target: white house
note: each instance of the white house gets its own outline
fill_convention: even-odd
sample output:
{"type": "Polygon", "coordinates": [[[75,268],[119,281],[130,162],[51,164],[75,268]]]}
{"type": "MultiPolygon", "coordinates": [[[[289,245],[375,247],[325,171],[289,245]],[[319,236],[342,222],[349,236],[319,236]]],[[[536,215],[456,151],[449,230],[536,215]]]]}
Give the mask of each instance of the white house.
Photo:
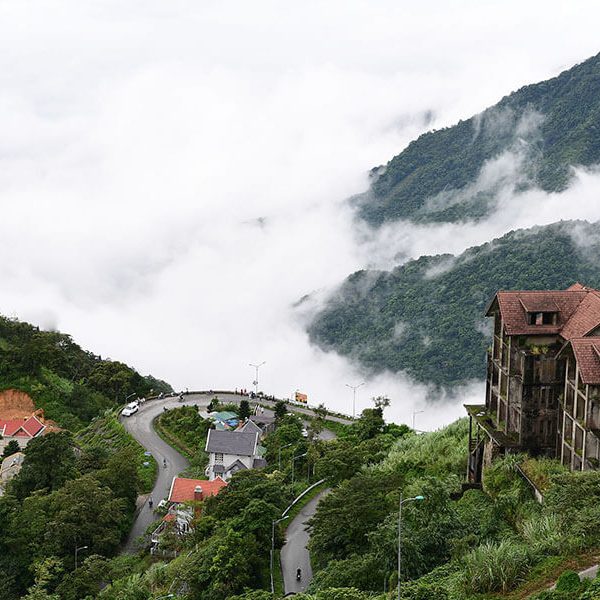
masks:
{"type": "Polygon", "coordinates": [[[234,473],[240,470],[262,467],[266,465],[266,461],[262,458],[259,443],[260,434],[255,431],[220,431],[211,429],[208,433],[205,450],[209,455],[209,461],[206,470],[207,477],[211,480],[220,477],[225,480],[229,480],[234,473]]]}

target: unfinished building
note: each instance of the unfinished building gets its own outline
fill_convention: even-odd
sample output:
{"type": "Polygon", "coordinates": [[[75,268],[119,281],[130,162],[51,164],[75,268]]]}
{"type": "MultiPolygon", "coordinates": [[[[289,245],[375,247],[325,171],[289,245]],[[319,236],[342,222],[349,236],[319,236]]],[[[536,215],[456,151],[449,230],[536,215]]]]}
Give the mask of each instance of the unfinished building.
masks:
{"type": "Polygon", "coordinates": [[[491,463],[495,456],[513,452],[526,452],[534,456],[556,457],[572,470],[596,469],[600,463],[600,292],[577,283],[564,291],[499,291],[488,305],[486,316],[494,319],[493,340],[488,352],[485,405],[465,405],[470,418],[468,480],[472,483],[480,483],[483,467],[491,463]]]}

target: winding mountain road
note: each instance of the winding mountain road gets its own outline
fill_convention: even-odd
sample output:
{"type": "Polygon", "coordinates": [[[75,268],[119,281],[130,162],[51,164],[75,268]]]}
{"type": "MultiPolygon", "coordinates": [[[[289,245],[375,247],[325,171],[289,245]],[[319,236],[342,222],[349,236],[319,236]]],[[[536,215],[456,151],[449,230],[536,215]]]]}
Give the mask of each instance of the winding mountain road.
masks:
{"type": "MultiPolygon", "coordinates": [[[[216,394],[222,403],[238,403],[246,397],[231,393],[212,392],[210,393],[187,393],[182,403],[176,396],[160,399],[154,399],[140,405],[139,411],[130,417],[121,417],[121,421],[127,430],[146,450],[150,452],[158,464],[158,475],[153,489],[150,495],[153,499],[156,506],[162,499],[167,497],[173,478],[186,469],[189,463],[187,459],[159,437],[152,425],[153,420],[166,409],[171,409],[187,405],[195,405],[204,410],[216,394]],[[166,459],[167,466],[163,468],[163,459],[166,459]]],[[[143,496],[138,499],[138,512],[124,548],[125,553],[136,553],[138,539],[143,536],[150,525],[156,520],[156,516],[148,504],[149,496],[143,496]]],[[[314,412],[307,408],[288,405],[288,409],[296,413],[313,416],[314,412]]],[[[325,440],[334,438],[335,434],[325,428],[318,437],[325,440]]],[[[335,416],[327,416],[325,419],[348,424],[351,420],[335,416]]],[[[259,399],[261,405],[274,407],[275,401],[259,399]]]]}
{"type": "Polygon", "coordinates": [[[284,584],[284,590],[285,594],[305,591],[312,579],[312,570],[308,548],[309,536],[306,526],[309,519],[315,514],[317,506],[320,500],[332,490],[326,489],[319,493],[307,503],[290,523],[286,531],[286,541],[281,550],[281,562],[284,584]],[[300,567],[302,575],[300,580],[296,580],[296,572],[300,567]]]}

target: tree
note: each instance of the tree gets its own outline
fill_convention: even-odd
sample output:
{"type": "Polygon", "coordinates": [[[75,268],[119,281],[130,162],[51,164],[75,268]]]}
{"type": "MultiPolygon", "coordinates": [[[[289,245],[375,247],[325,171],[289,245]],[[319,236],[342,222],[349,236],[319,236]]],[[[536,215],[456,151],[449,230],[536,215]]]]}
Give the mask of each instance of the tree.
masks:
{"type": "Polygon", "coordinates": [[[126,530],[128,519],[125,509],[125,501],[114,497],[110,489],[101,485],[92,475],[86,475],[70,482],[50,496],[50,516],[46,528],[46,546],[55,556],[71,557],[75,545],[88,545],[90,550],[98,554],[109,555],[115,552],[126,530]]]}
{"type": "Polygon", "coordinates": [[[79,600],[88,596],[93,597],[100,591],[102,583],[106,581],[110,573],[109,562],[105,557],[95,554],[85,559],[76,571],[69,572],[63,579],[56,590],[62,600],[79,600]]]}
{"type": "Polygon", "coordinates": [[[75,455],[73,450],[71,433],[67,432],[59,432],[32,439],[24,450],[25,459],[21,470],[12,482],[13,490],[17,497],[22,500],[36,490],[45,489],[52,491],[59,488],[75,475],[75,455]]]}
{"type": "Polygon", "coordinates": [[[378,397],[373,397],[372,400],[376,408],[380,410],[382,417],[383,415],[383,411],[386,407],[390,406],[390,399],[386,396],[376,396],[378,397]]]}
{"type": "Polygon", "coordinates": [[[9,442],[4,449],[2,456],[2,458],[5,458],[15,453],[20,451],[20,447],[17,441],[15,440],[10,440],[9,442]]]}
{"type": "Polygon", "coordinates": [[[276,403],[274,410],[274,413],[277,420],[281,419],[286,415],[287,411],[287,407],[285,402],[281,400],[276,403]]]}
{"type": "Polygon", "coordinates": [[[247,419],[249,418],[251,414],[250,405],[247,399],[242,399],[239,404],[238,416],[242,421],[247,419]]]}
{"type": "Polygon", "coordinates": [[[360,440],[365,440],[373,438],[384,430],[385,424],[382,413],[382,409],[380,407],[372,409],[363,409],[361,416],[351,427],[351,429],[360,440]]]}
{"type": "Polygon", "coordinates": [[[363,455],[358,445],[350,441],[344,440],[336,440],[327,444],[325,454],[317,460],[315,466],[315,472],[318,478],[327,478],[331,483],[335,485],[354,476],[360,468],[363,462],[363,455]]]}

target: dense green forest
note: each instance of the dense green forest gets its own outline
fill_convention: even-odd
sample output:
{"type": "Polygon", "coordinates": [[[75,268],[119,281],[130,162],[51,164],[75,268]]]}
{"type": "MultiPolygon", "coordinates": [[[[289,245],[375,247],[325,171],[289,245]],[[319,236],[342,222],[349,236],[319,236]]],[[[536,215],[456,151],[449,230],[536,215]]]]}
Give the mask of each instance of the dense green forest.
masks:
{"type": "Polygon", "coordinates": [[[589,166],[600,162],[600,54],[549,80],[524,87],[478,115],[448,128],[429,132],[421,136],[384,166],[373,169],[370,190],[353,199],[363,218],[375,226],[397,218],[417,221],[454,221],[485,216],[494,204],[498,190],[508,185],[516,192],[536,186],[548,191],[561,191],[569,184],[571,166],[589,166]],[[485,178],[485,185],[475,183],[490,162],[504,154],[509,152],[518,164],[516,172],[508,168],[485,178]]]}
{"type": "Polygon", "coordinates": [[[548,226],[513,232],[489,243],[469,249],[458,256],[444,255],[420,257],[389,272],[360,271],[351,275],[310,325],[309,332],[313,342],[355,359],[373,371],[404,371],[418,381],[451,387],[473,379],[483,379],[485,372],[485,353],[489,340],[484,312],[487,303],[498,289],[564,289],[577,281],[592,287],[600,286],[600,247],[597,242],[597,225],[583,222],[564,222],[548,226]],[[584,248],[577,245],[575,239],[589,240],[584,248]]]}
{"type": "Polygon", "coordinates": [[[29,393],[38,408],[44,408],[46,418],[54,420],[60,425],[73,431],[79,429],[100,413],[120,403],[130,394],[144,396],[153,393],[173,391],[169,385],[150,376],[143,377],[133,369],[121,362],[108,360],[82,349],[69,335],[54,331],[45,331],[26,323],[0,316],[0,390],[15,388],[29,393]]]}

